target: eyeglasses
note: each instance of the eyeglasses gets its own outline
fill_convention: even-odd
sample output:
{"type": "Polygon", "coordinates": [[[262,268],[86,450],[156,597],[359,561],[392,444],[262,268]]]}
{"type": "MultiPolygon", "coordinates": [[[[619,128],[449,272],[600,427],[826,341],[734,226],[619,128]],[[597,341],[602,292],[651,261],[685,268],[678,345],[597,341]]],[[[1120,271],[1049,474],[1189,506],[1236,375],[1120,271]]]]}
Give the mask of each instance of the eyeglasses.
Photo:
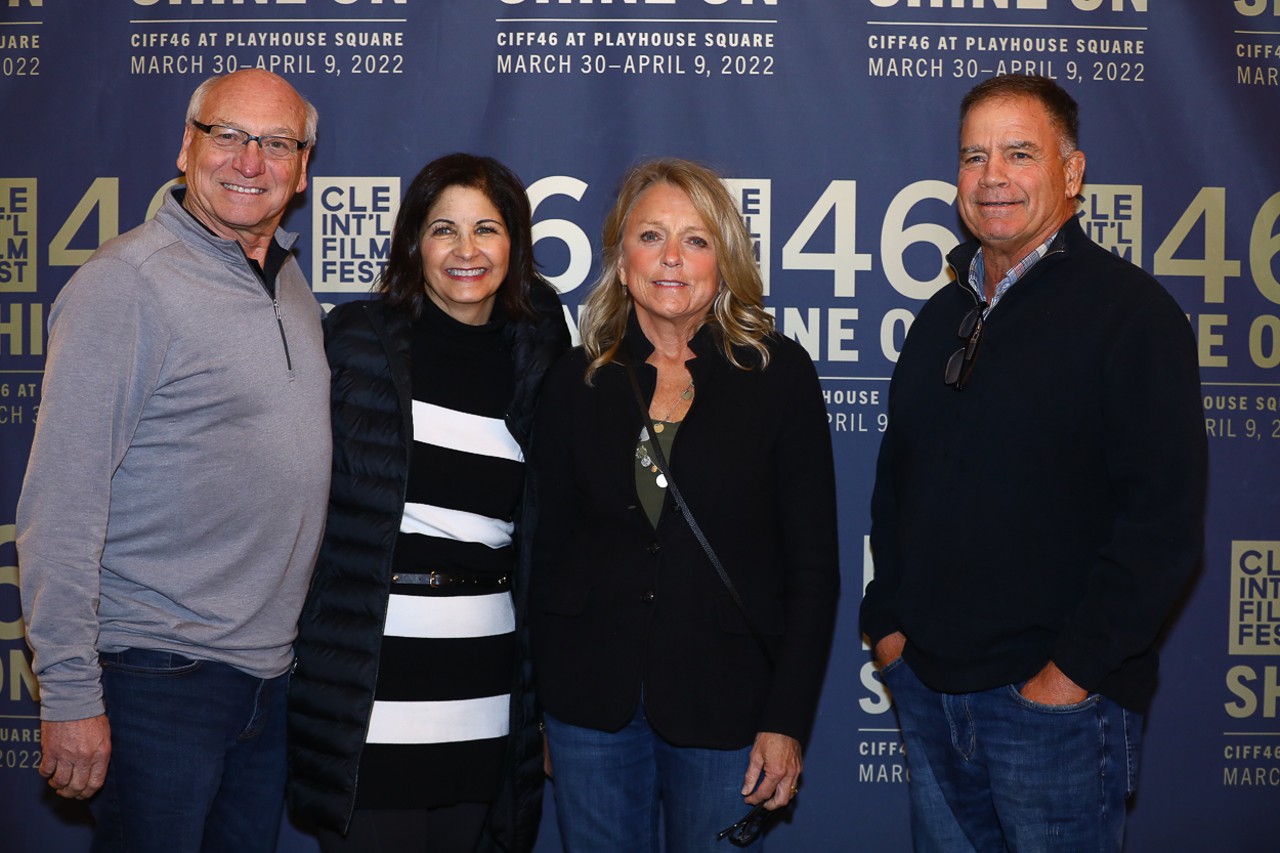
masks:
{"type": "Polygon", "coordinates": [[[967,383],[976,361],[984,327],[984,313],[988,306],[985,302],[980,302],[968,312],[961,321],[957,335],[965,341],[965,345],[955,351],[949,358],[945,368],[944,381],[958,391],[962,390],[967,383]]]}
{"type": "Polygon", "coordinates": [[[227,150],[233,150],[246,145],[253,140],[257,142],[264,157],[274,159],[288,159],[307,147],[308,142],[281,135],[252,135],[247,132],[230,126],[205,124],[192,120],[191,125],[207,134],[215,147],[227,150]]]}
{"type": "Polygon", "coordinates": [[[728,839],[735,847],[746,847],[752,844],[759,836],[762,830],[762,825],[767,815],[763,802],[753,808],[746,816],[718,833],[717,840],[728,839]]]}

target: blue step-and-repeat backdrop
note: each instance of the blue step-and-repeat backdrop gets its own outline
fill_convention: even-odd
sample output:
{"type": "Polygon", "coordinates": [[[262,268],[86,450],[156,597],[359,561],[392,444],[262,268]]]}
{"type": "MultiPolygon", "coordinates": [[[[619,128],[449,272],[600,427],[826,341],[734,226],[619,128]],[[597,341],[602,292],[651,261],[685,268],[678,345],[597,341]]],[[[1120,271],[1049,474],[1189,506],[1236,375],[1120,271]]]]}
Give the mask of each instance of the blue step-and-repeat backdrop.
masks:
{"type": "MultiPolygon", "coordinates": [[[[778,325],[808,349],[823,378],[840,482],[843,589],[839,630],[796,814],[769,839],[772,851],[908,850],[905,766],[893,715],[856,628],[857,606],[868,575],[868,499],[894,359],[916,310],[948,277],[941,256],[961,238],[955,202],[957,104],[968,87],[995,73],[1030,72],[1053,76],[1078,98],[1089,169],[1081,218],[1093,239],[1155,274],[1181,303],[1199,341],[1205,424],[1212,451],[1212,491],[1204,569],[1168,632],[1161,685],[1152,710],[1128,849],[1138,851],[1262,851],[1280,845],[1280,184],[1280,0],[0,0],[0,839],[4,851],[87,851],[90,821],[82,805],[57,801],[39,777],[38,689],[23,640],[13,539],[14,508],[39,406],[49,304],[98,244],[146,219],[173,180],[187,95],[206,76],[254,66],[280,72],[317,105],[322,118],[308,189],[284,224],[301,233],[298,256],[321,302],[335,304],[367,292],[383,263],[400,192],[424,162],[455,149],[495,155],[523,176],[533,203],[537,257],[573,312],[594,274],[599,225],[624,167],[643,157],[677,155],[707,161],[725,173],[750,225],[778,325]]],[[[282,850],[314,851],[315,841],[285,824],[282,850]]],[[[557,849],[554,821],[546,820],[538,850],[557,849]]]]}

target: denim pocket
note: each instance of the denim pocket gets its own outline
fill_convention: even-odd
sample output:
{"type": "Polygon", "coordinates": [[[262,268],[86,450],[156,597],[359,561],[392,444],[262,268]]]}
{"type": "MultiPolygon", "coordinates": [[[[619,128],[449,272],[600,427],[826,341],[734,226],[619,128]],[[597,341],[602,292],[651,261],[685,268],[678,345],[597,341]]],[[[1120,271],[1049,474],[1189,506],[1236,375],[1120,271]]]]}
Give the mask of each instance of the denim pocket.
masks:
{"type": "Polygon", "coordinates": [[[900,655],[889,663],[881,667],[879,671],[882,677],[886,676],[897,669],[900,668],[904,661],[904,655],[900,655]]]}
{"type": "Polygon", "coordinates": [[[121,652],[100,653],[99,660],[102,669],[122,674],[157,676],[181,676],[197,671],[203,663],[169,651],[142,649],[127,649],[121,652]]]}
{"type": "Polygon", "coordinates": [[[1016,703],[1028,710],[1049,714],[1068,714],[1075,713],[1089,709],[1097,705],[1102,698],[1100,694],[1090,694],[1083,700],[1079,702],[1065,705],[1053,705],[1036,702],[1027,698],[1020,692],[1021,684],[1013,684],[1007,686],[1006,690],[1016,703]]]}

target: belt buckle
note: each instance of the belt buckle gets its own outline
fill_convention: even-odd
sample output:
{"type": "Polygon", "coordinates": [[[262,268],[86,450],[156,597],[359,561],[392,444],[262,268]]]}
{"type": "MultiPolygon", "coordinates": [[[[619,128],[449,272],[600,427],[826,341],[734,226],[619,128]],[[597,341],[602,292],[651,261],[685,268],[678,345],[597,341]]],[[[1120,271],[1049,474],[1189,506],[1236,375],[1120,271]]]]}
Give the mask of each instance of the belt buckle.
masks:
{"type": "Polygon", "coordinates": [[[436,571],[433,571],[428,574],[428,586],[435,587],[440,587],[445,584],[446,578],[444,574],[436,571]]]}

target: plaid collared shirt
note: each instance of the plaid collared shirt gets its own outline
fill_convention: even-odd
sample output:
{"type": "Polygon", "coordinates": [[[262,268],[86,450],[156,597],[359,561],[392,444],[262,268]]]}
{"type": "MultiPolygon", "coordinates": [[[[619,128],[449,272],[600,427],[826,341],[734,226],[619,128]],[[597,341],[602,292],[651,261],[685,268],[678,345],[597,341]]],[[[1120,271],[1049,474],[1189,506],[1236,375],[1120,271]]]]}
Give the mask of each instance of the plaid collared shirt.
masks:
{"type": "MultiPolygon", "coordinates": [[[[1039,261],[1047,254],[1051,245],[1058,236],[1060,230],[1050,235],[1048,239],[1033,250],[1013,267],[1008,272],[998,283],[994,291],[993,296],[983,314],[984,318],[991,312],[1009,288],[1019,280],[1039,261]]],[[[979,302],[983,302],[985,293],[983,285],[985,273],[985,262],[981,246],[970,264],[968,279],[969,286],[978,297],[979,302]]]]}

